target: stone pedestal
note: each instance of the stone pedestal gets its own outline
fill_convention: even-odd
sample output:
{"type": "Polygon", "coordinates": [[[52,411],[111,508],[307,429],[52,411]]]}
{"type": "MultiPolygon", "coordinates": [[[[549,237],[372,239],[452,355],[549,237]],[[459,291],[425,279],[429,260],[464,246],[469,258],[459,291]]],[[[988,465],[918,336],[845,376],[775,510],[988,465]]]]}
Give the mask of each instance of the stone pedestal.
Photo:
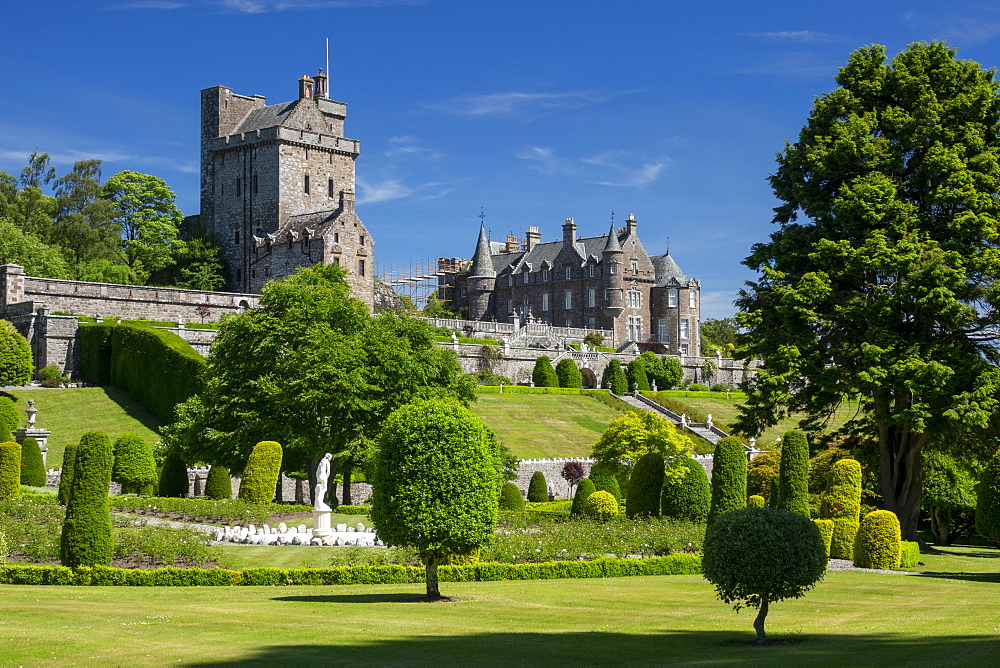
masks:
{"type": "Polygon", "coordinates": [[[313,535],[317,537],[332,535],[333,532],[331,524],[331,511],[327,510],[326,511],[314,510],[313,512],[314,522],[313,535]]]}
{"type": "Polygon", "coordinates": [[[20,428],[14,431],[15,440],[19,443],[23,443],[26,438],[34,438],[40,447],[43,459],[47,467],[47,438],[52,433],[48,430],[33,427],[27,428],[20,428]]]}

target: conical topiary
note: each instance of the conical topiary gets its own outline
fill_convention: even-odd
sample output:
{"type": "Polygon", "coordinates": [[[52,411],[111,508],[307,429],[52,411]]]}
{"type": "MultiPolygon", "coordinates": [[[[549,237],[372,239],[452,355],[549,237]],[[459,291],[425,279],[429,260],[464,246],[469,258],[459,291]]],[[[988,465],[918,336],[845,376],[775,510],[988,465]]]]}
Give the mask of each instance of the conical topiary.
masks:
{"type": "Polygon", "coordinates": [[[104,565],[110,565],[113,552],[113,540],[108,491],[113,460],[112,445],[108,434],[98,431],[89,431],[82,436],[77,449],[72,486],[61,535],[60,552],[62,565],[70,567],[104,565]]]}
{"type": "Polygon", "coordinates": [[[552,367],[550,358],[546,356],[541,356],[537,358],[532,374],[532,382],[535,387],[559,387],[558,377],[554,368],[552,367]]]}
{"type": "Polygon", "coordinates": [[[595,491],[608,491],[616,500],[622,498],[621,490],[617,480],[613,473],[600,469],[595,465],[595,469],[591,471],[589,478],[593,483],[595,487],[595,491]]]}
{"type": "Polygon", "coordinates": [[[583,478],[578,483],[570,511],[571,515],[579,516],[585,513],[585,504],[588,497],[595,492],[598,491],[593,481],[589,478],[583,478]]]}
{"type": "Polygon", "coordinates": [[[807,518],[811,517],[808,492],[809,470],[809,450],[808,441],[805,434],[799,430],[791,430],[785,434],[782,440],[781,456],[778,479],[778,492],[777,507],[802,515],[807,518]]]}
{"type": "Polygon", "coordinates": [[[660,501],[661,505],[661,514],[665,517],[678,519],[699,520],[705,518],[709,512],[711,501],[711,492],[709,482],[703,466],[694,459],[688,457],[681,460],[679,464],[689,469],[683,478],[677,480],[665,479],[663,484],[660,501]]]}
{"type": "Polygon", "coordinates": [[[501,510],[516,511],[522,511],[525,507],[525,502],[517,485],[512,482],[506,482],[502,487],[499,502],[499,506],[501,510]]]}
{"type": "Polygon", "coordinates": [[[549,500],[548,493],[547,482],[544,475],[541,471],[535,471],[530,479],[527,496],[527,501],[532,502],[545,502],[549,500]]]}
{"type": "Polygon", "coordinates": [[[187,473],[187,468],[179,453],[170,451],[165,460],[160,475],[158,487],[158,497],[186,497],[189,490],[189,481],[187,473]]]}
{"type": "Polygon", "coordinates": [[[713,461],[712,492],[711,504],[708,519],[709,525],[718,515],[747,506],[747,467],[746,450],[739,438],[733,436],[720,439],[716,446],[713,461]]]}
{"type": "Polygon", "coordinates": [[[0,442],[0,501],[7,501],[17,499],[20,495],[21,446],[14,441],[0,442]]]}
{"type": "Polygon", "coordinates": [[[78,445],[74,443],[65,446],[63,456],[63,461],[60,474],[60,479],[58,491],[58,500],[59,504],[64,505],[68,503],[74,471],[75,458],[78,445]]]}
{"type": "Polygon", "coordinates": [[[821,506],[821,518],[832,519],[834,523],[830,552],[830,558],[839,559],[853,559],[853,549],[860,522],[860,510],[862,471],[860,463],[854,459],[847,458],[836,461],[831,467],[828,475],[829,487],[823,498],[821,506]]]}
{"type": "Polygon", "coordinates": [[[212,465],[207,477],[204,492],[204,496],[209,499],[222,500],[227,500],[232,499],[232,483],[230,474],[227,468],[220,465],[212,465]]]}
{"type": "Polygon", "coordinates": [[[280,444],[273,441],[263,441],[256,444],[253,449],[246,465],[238,494],[238,498],[247,502],[260,504],[269,503],[273,500],[280,472],[283,452],[280,444]]]}
{"type": "Polygon", "coordinates": [[[658,453],[648,453],[639,458],[634,467],[629,480],[629,489],[626,501],[626,514],[627,518],[658,516],[660,509],[660,500],[664,477],[664,457],[658,453]]]}
{"type": "Polygon", "coordinates": [[[20,474],[20,484],[33,487],[46,487],[47,479],[43,456],[39,445],[35,438],[27,437],[22,443],[22,464],[20,474]]]}

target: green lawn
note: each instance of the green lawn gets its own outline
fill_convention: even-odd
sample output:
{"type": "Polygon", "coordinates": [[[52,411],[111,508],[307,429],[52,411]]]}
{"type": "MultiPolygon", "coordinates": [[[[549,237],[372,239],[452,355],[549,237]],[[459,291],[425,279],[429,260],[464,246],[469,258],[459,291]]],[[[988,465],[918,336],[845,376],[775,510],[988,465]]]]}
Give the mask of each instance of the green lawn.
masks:
{"type": "Polygon", "coordinates": [[[610,421],[621,413],[589,396],[526,394],[484,394],[470,407],[497,434],[501,442],[509,448],[514,455],[520,458],[585,457],[590,455],[592,446],[598,439],[610,421]]]}
{"type": "Polygon", "coordinates": [[[84,432],[95,429],[108,432],[113,439],[123,433],[130,432],[138,434],[151,444],[159,440],[158,429],[162,423],[124,391],[112,387],[18,390],[10,393],[23,413],[27,407],[29,399],[34,399],[38,413],[36,426],[52,431],[48,441],[47,468],[57,468],[61,466],[64,445],[77,442],[84,432]]]}
{"type": "MultiPolygon", "coordinates": [[[[589,580],[471,583],[442,583],[442,592],[458,600],[431,604],[418,602],[423,584],[336,587],[132,588],[3,586],[1,665],[233,665],[237,663],[292,665],[338,663],[362,665],[653,665],[694,663],[701,665],[992,665],[1000,654],[1000,602],[994,581],[957,574],[929,577],[843,572],[831,574],[804,598],[772,604],[767,629],[778,645],[751,647],[753,612],[734,613],[699,575],[589,580]]],[[[992,557],[949,556],[949,567],[962,560],[997,563],[995,549],[992,557]]]]}

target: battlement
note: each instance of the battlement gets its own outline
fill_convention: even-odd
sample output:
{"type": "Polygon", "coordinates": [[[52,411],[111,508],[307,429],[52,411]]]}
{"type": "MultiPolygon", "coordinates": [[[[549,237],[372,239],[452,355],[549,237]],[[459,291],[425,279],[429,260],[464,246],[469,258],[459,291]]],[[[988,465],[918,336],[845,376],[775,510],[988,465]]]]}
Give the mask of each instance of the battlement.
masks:
{"type": "Polygon", "coordinates": [[[209,141],[209,148],[214,151],[243,147],[250,144],[257,144],[274,141],[283,141],[307,145],[311,148],[326,149],[355,156],[360,155],[360,141],[317,132],[287,128],[275,127],[256,130],[248,133],[242,133],[223,136],[209,141]]]}

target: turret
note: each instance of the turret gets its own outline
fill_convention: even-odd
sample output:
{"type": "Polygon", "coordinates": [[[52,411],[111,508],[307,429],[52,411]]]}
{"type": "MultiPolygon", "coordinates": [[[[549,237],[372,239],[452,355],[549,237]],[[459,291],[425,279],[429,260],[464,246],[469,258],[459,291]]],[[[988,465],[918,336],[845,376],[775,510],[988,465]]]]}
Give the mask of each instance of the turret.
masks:
{"type": "Polygon", "coordinates": [[[320,99],[329,99],[328,88],[328,78],[321,67],[319,71],[314,78],[314,86],[315,98],[320,99]]]}
{"type": "Polygon", "coordinates": [[[624,309],[624,297],[622,271],[622,258],[624,254],[618,239],[617,232],[613,224],[612,224],[608,234],[608,238],[602,253],[604,268],[604,279],[605,297],[602,311],[605,316],[613,319],[621,315],[624,309]]]}
{"type": "Polygon", "coordinates": [[[314,81],[312,78],[307,75],[303,75],[298,81],[299,85],[299,99],[310,99],[313,97],[314,81]]]}
{"type": "Polygon", "coordinates": [[[488,311],[490,296],[496,285],[496,274],[489,240],[486,233],[484,224],[481,224],[480,232],[468,279],[469,305],[469,316],[471,320],[480,320],[484,319],[488,311]]]}

